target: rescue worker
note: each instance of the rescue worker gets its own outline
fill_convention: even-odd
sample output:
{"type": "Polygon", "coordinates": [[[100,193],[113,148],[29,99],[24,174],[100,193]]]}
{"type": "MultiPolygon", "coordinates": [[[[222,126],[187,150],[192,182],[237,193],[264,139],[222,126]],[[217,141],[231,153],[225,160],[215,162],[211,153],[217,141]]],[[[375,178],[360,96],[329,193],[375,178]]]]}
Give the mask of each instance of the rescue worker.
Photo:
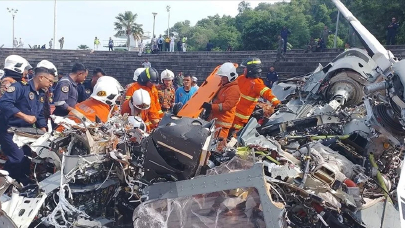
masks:
{"type": "Polygon", "coordinates": [[[155,127],[159,122],[163,115],[159,101],[158,92],[154,84],[159,84],[159,79],[158,72],[153,68],[146,68],[139,76],[136,83],[135,83],[127,90],[125,95],[126,99],[130,99],[136,90],[141,89],[148,91],[151,98],[151,106],[149,112],[149,119],[155,127]]]}
{"type": "MultiPolygon", "coordinates": [[[[134,75],[133,80],[134,82],[127,85],[126,87],[126,91],[129,91],[127,90],[135,84],[133,83],[136,83],[140,74],[146,69],[144,68],[138,68],[134,71],[134,75]]],[[[126,99],[130,99],[130,95],[129,97],[126,97],[126,99]]]]}
{"type": "MultiPolygon", "coordinates": [[[[27,147],[19,148],[13,141],[13,133],[8,132],[9,127],[33,127],[46,132],[46,121],[43,114],[43,106],[45,93],[43,90],[52,86],[53,81],[53,77],[46,68],[40,67],[35,69],[35,75],[33,79],[28,82],[16,82],[9,86],[5,94],[0,99],[0,144],[3,152],[7,155],[8,159],[4,167],[9,173],[11,177],[24,185],[31,183],[28,177],[30,173],[30,161],[26,156],[31,156],[31,150],[27,147]]],[[[20,57],[18,61],[6,62],[5,67],[21,77],[25,67],[28,62],[24,59],[20,57]]]]}
{"type": "Polygon", "coordinates": [[[45,90],[45,97],[43,111],[44,109],[44,116],[47,121],[49,117],[50,118],[51,113],[51,109],[50,104],[53,103],[53,85],[58,76],[57,69],[54,64],[50,62],[47,60],[42,60],[42,61],[38,63],[36,67],[38,68],[42,67],[47,69],[49,73],[53,76],[53,82],[51,88],[50,86],[46,92],[45,90]]]}
{"type": "Polygon", "coordinates": [[[157,87],[159,99],[160,105],[161,103],[161,108],[163,112],[167,112],[170,111],[174,104],[175,100],[175,90],[173,86],[174,73],[167,69],[161,72],[161,80],[162,84],[157,87]]]}
{"type": "Polygon", "coordinates": [[[79,84],[77,87],[78,93],[78,100],[77,102],[79,103],[89,98],[92,93],[93,89],[93,88],[97,82],[97,80],[101,77],[106,75],[102,68],[96,68],[93,70],[93,74],[91,79],[79,84]]]}
{"type": "Polygon", "coordinates": [[[147,90],[141,89],[139,89],[135,91],[130,100],[126,100],[121,107],[121,115],[128,114],[135,117],[137,116],[141,118],[145,125],[147,133],[148,132],[150,132],[153,128],[154,127],[150,121],[149,118],[149,109],[151,105],[151,98],[147,90]]]}
{"type": "Polygon", "coordinates": [[[217,75],[221,76],[221,81],[222,87],[221,87],[212,101],[212,104],[206,102],[201,106],[208,112],[210,112],[209,120],[216,119],[215,124],[216,128],[221,128],[218,134],[218,138],[222,140],[217,149],[221,151],[226,144],[226,140],[235,117],[236,107],[240,99],[240,92],[237,79],[238,75],[236,72],[236,68],[233,64],[228,62],[223,64],[218,70],[217,75]]]}
{"type": "Polygon", "coordinates": [[[75,63],[73,67],[70,74],[62,78],[58,83],[55,89],[54,94],[54,99],[55,109],[53,114],[57,116],[66,116],[74,107],[77,103],[78,99],[78,93],[77,88],[78,84],[84,81],[88,75],[88,71],[84,65],[79,63],[75,63]]]}
{"type": "Polygon", "coordinates": [[[238,131],[248,122],[249,118],[253,111],[260,97],[261,97],[267,100],[271,103],[273,107],[276,107],[280,102],[272,93],[271,89],[266,86],[260,77],[262,70],[261,60],[258,58],[249,58],[242,63],[241,66],[244,67],[244,73],[238,79],[238,83],[241,94],[241,98],[240,101],[236,107],[235,119],[234,119],[231,133],[233,131],[236,133],[238,131]]]}
{"type": "Polygon", "coordinates": [[[1,83],[0,96],[5,93],[8,87],[13,83],[17,82],[21,82],[23,78],[24,77],[28,74],[28,70],[32,68],[28,61],[22,57],[17,55],[10,55],[5,59],[4,70],[4,74],[2,78],[1,79],[1,83]],[[23,68],[15,66],[20,63],[23,63],[23,68]]]}
{"type": "MultiPolygon", "coordinates": [[[[108,76],[100,77],[95,85],[92,93],[90,96],[90,98],[80,103],[76,104],[74,108],[88,119],[93,122],[100,121],[104,123],[108,120],[111,110],[116,104],[117,100],[123,91],[123,88],[120,84],[114,77],[108,76]]],[[[70,117],[75,115],[73,113],[69,113],[70,117]]],[[[75,121],[80,123],[80,120],[75,121]]]]}

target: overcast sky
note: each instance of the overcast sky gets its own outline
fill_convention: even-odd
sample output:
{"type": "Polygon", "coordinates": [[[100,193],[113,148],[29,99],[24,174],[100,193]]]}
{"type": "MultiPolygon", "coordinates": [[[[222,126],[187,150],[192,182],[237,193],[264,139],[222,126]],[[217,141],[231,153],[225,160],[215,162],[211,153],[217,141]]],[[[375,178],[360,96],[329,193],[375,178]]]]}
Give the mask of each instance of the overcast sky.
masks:
{"type": "MultiPolygon", "coordinates": [[[[153,30],[153,17],[152,12],[158,13],[156,17],[155,34],[162,34],[167,29],[168,23],[168,14],[166,10],[167,5],[171,5],[170,18],[170,27],[177,22],[186,20],[190,20],[193,26],[200,19],[217,14],[236,16],[239,1],[150,1],[84,1],[58,0],[56,13],[57,17],[56,40],[63,36],[65,37],[65,42],[64,47],[67,49],[77,49],[77,46],[84,44],[92,48],[95,35],[99,38],[102,44],[105,45],[109,37],[113,37],[115,33],[113,24],[115,20],[115,16],[128,10],[138,14],[137,23],[142,24],[145,32],[153,30]]],[[[25,46],[39,44],[41,45],[46,44],[48,49],[49,40],[53,38],[54,4],[54,0],[42,1],[6,1],[0,0],[0,46],[8,47],[12,46],[12,15],[7,11],[7,7],[18,9],[15,19],[15,36],[17,39],[22,38],[25,46]]],[[[254,8],[261,2],[274,2],[278,0],[257,1],[248,1],[254,8]]]]}

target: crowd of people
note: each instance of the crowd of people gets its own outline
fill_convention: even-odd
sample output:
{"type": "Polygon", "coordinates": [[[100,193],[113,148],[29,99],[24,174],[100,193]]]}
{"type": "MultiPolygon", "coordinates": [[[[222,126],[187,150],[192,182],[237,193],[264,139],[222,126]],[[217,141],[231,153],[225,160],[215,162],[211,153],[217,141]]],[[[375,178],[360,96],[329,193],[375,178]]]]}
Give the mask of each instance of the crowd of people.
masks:
{"type": "MultiPolygon", "coordinates": [[[[139,123],[139,127],[149,132],[156,128],[165,113],[171,113],[176,115],[183,105],[187,103],[199,88],[197,84],[197,78],[179,73],[176,77],[171,70],[166,69],[159,74],[157,70],[151,66],[136,69],[134,73],[133,82],[124,88],[114,77],[110,76],[100,68],[93,69],[91,79],[86,79],[89,73],[84,64],[78,63],[74,64],[69,74],[63,75],[52,62],[45,60],[38,63],[36,67],[32,67],[26,59],[17,55],[12,55],[5,59],[4,70],[0,70],[1,82],[0,113],[0,143],[2,151],[8,158],[5,168],[12,177],[24,184],[29,182],[29,157],[30,151],[25,148],[19,148],[13,141],[13,133],[6,130],[12,127],[25,127],[45,131],[59,131],[60,127],[52,121],[51,115],[71,118],[79,123],[85,118],[89,121],[103,123],[107,122],[112,113],[128,114],[134,121],[139,123]]],[[[268,100],[271,106],[276,107],[280,102],[272,93],[270,88],[266,86],[261,78],[262,68],[260,58],[249,58],[241,64],[244,69],[243,75],[237,75],[235,65],[229,62],[225,63],[218,69],[217,74],[221,79],[221,84],[216,95],[212,100],[204,102],[201,108],[205,109],[204,115],[208,121],[215,119],[218,137],[222,140],[219,149],[223,148],[229,138],[235,135],[248,121],[260,97],[268,100]]]]}

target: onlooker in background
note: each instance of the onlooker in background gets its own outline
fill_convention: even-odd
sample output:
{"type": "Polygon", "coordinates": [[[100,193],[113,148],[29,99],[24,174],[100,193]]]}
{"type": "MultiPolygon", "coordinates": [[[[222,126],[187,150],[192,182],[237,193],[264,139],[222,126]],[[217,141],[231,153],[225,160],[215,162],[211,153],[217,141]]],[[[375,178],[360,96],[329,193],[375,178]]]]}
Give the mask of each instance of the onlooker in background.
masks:
{"type": "Polygon", "coordinates": [[[94,49],[97,50],[98,50],[98,49],[100,42],[98,38],[96,37],[95,36],[94,43],[94,49]]]}
{"type": "Polygon", "coordinates": [[[291,33],[286,27],[285,25],[283,28],[284,29],[282,29],[280,34],[284,41],[284,43],[283,52],[286,53],[287,47],[288,37],[291,33]]]}
{"type": "Polygon", "coordinates": [[[149,59],[145,59],[145,60],[142,64],[143,68],[151,68],[151,63],[147,60],[149,59]]]}
{"type": "Polygon", "coordinates": [[[183,73],[181,72],[175,77],[174,82],[174,86],[176,90],[183,85],[183,73]]]}
{"type": "Polygon", "coordinates": [[[41,46],[41,49],[46,49],[46,44],[45,44],[41,46]]]}
{"type": "Polygon", "coordinates": [[[192,87],[194,87],[198,89],[199,89],[199,87],[197,83],[198,81],[197,77],[193,76],[192,79],[192,84],[191,82],[192,87]]]}
{"type": "Polygon", "coordinates": [[[114,48],[114,43],[112,39],[111,38],[110,36],[108,44],[109,48],[109,51],[114,51],[113,46],[114,48]]]}
{"type": "Polygon", "coordinates": [[[276,61],[277,63],[280,59],[281,58],[285,61],[286,59],[284,55],[283,49],[284,47],[284,41],[282,37],[281,36],[280,34],[278,37],[278,41],[277,56],[276,61]]]}
{"type": "Polygon", "coordinates": [[[158,45],[159,52],[160,51],[164,50],[163,49],[163,44],[164,40],[162,36],[160,35],[157,41],[158,45]]]}
{"type": "Polygon", "coordinates": [[[213,47],[213,43],[212,45],[211,40],[209,40],[206,46],[206,50],[209,51],[211,51],[213,47]]]}
{"type": "Polygon", "coordinates": [[[13,48],[17,48],[18,47],[18,43],[17,38],[14,38],[13,44],[13,48]]]}
{"type": "Polygon", "coordinates": [[[64,38],[63,36],[60,40],[59,38],[60,48],[61,49],[63,49],[64,42],[64,38]]]}
{"type": "Polygon", "coordinates": [[[265,84],[267,87],[272,88],[272,87],[278,80],[278,75],[275,71],[275,68],[274,67],[270,67],[269,72],[268,72],[266,77],[265,84]]]}
{"type": "Polygon", "coordinates": [[[305,53],[310,52],[315,52],[316,50],[317,43],[313,37],[311,37],[309,42],[305,51],[305,53]]]}
{"type": "Polygon", "coordinates": [[[33,68],[30,68],[28,71],[28,73],[26,77],[27,77],[27,80],[31,80],[34,76],[34,73],[33,68]]]}
{"type": "Polygon", "coordinates": [[[331,31],[327,29],[329,28],[326,26],[324,26],[324,28],[321,33],[320,36],[321,40],[322,38],[323,43],[322,50],[325,49],[326,49],[326,44],[327,46],[329,34],[331,34],[331,31]]]}
{"type": "Polygon", "coordinates": [[[231,45],[232,44],[228,44],[227,52],[228,51],[232,51],[233,49],[231,45]]]}
{"type": "Polygon", "coordinates": [[[182,44],[180,39],[177,43],[177,48],[180,53],[182,49],[182,44]]]}
{"type": "Polygon", "coordinates": [[[51,40],[49,42],[49,49],[52,49],[53,45],[53,38],[51,38],[51,40]]]}
{"type": "Polygon", "coordinates": [[[186,44],[187,40],[187,37],[185,36],[183,36],[182,41],[182,51],[185,52],[186,52],[187,46],[187,42],[186,44]]]}
{"type": "Polygon", "coordinates": [[[174,52],[175,43],[175,39],[176,39],[174,35],[172,35],[170,39],[170,52],[174,52]]]}
{"type": "Polygon", "coordinates": [[[155,37],[154,35],[151,41],[152,51],[152,52],[156,50],[158,48],[157,43],[156,35],[155,37]]]}
{"type": "Polygon", "coordinates": [[[396,44],[396,40],[395,39],[398,31],[399,25],[399,23],[397,22],[395,17],[393,17],[391,23],[388,25],[387,30],[388,30],[387,35],[387,45],[394,45],[396,44]]]}
{"type": "Polygon", "coordinates": [[[190,75],[188,75],[183,77],[183,87],[179,87],[176,91],[175,99],[175,103],[182,103],[183,105],[187,103],[197,90],[197,88],[191,86],[192,79],[190,75]]]}
{"type": "Polygon", "coordinates": [[[344,50],[346,51],[350,49],[351,48],[349,44],[347,43],[345,43],[345,49],[344,50]]]}
{"type": "Polygon", "coordinates": [[[139,44],[139,51],[138,56],[139,56],[143,55],[141,54],[144,53],[145,43],[144,45],[143,40],[141,40],[141,42],[139,44]]]}
{"type": "Polygon", "coordinates": [[[19,38],[18,48],[19,46],[19,48],[23,48],[24,44],[21,38],[19,38]]]}
{"type": "Polygon", "coordinates": [[[165,41],[165,51],[168,52],[169,52],[170,48],[170,43],[171,41],[169,36],[166,36],[165,41]]]}

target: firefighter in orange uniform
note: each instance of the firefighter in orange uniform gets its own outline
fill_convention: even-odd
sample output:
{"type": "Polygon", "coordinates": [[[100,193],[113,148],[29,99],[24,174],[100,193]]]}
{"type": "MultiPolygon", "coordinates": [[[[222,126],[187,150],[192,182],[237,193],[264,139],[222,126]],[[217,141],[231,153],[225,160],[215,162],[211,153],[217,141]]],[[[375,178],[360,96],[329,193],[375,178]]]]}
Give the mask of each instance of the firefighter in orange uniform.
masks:
{"type": "Polygon", "coordinates": [[[162,111],[165,112],[170,111],[174,104],[175,100],[175,90],[173,86],[174,73],[172,71],[165,69],[167,70],[162,71],[161,76],[161,80],[162,84],[157,87],[159,99],[161,106],[162,111]]]}
{"type": "Polygon", "coordinates": [[[205,102],[202,107],[206,109],[207,112],[211,112],[208,120],[216,119],[215,124],[217,128],[222,128],[219,132],[218,137],[222,139],[222,146],[218,147],[219,151],[226,143],[226,139],[235,117],[236,107],[240,99],[240,92],[237,79],[238,75],[236,72],[236,69],[233,63],[227,62],[222,65],[218,70],[217,75],[221,76],[221,80],[222,86],[212,101],[212,104],[205,102]]]}
{"type": "Polygon", "coordinates": [[[269,101],[272,105],[274,107],[278,106],[280,102],[277,97],[273,95],[271,89],[266,86],[260,77],[262,71],[261,66],[261,60],[258,58],[249,58],[242,63],[241,66],[244,67],[244,73],[237,79],[238,83],[241,94],[241,98],[236,108],[235,118],[232,127],[235,133],[241,129],[248,122],[249,118],[253,111],[260,97],[261,97],[269,101]]]}
{"type": "MultiPolygon", "coordinates": [[[[117,100],[123,91],[123,89],[119,82],[114,78],[110,76],[104,76],[99,78],[96,84],[90,97],[84,101],[75,105],[75,110],[79,111],[82,114],[88,119],[93,122],[96,122],[97,119],[104,123],[108,120],[111,108],[115,105],[117,100]]],[[[69,113],[69,116],[74,116],[74,113],[69,113]]],[[[81,122],[75,118],[74,118],[76,122],[81,122]]]]}
{"type": "MultiPolygon", "coordinates": [[[[139,75],[146,69],[144,68],[138,68],[134,71],[134,75],[133,80],[134,82],[127,85],[126,86],[125,91],[129,91],[127,90],[132,87],[134,84],[135,83],[137,82],[139,75]]],[[[126,96],[126,99],[129,99],[130,97],[127,98],[126,96]]],[[[130,91],[129,93],[131,93],[130,91]]],[[[133,94],[133,91],[132,92],[133,94]]]]}
{"type": "Polygon", "coordinates": [[[154,127],[150,121],[149,120],[149,110],[151,103],[151,99],[149,94],[146,90],[140,89],[139,89],[135,91],[130,100],[127,100],[122,104],[121,109],[121,113],[122,115],[127,114],[129,114],[129,116],[137,116],[141,118],[145,125],[147,133],[148,132],[150,132],[153,128],[154,127]]]}
{"type": "Polygon", "coordinates": [[[136,82],[130,87],[128,89],[125,95],[126,100],[130,99],[136,90],[141,89],[147,90],[151,98],[151,103],[149,112],[148,117],[152,124],[152,125],[157,126],[159,122],[163,115],[159,101],[158,92],[154,84],[158,84],[159,82],[158,72],[153,68],[146,68],[139,76],[136,82]]]}

